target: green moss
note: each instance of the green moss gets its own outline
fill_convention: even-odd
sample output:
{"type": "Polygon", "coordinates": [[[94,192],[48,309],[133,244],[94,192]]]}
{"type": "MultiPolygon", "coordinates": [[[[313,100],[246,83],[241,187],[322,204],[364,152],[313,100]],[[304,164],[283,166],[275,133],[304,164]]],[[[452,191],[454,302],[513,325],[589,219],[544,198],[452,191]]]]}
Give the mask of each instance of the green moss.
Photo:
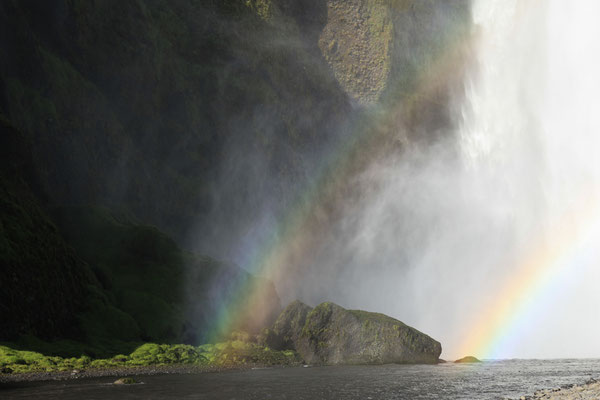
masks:
{"type": "Polygon", "coordinates": [[[7,368],[16,373],[43,371],[62,371],[74,369],[96,368],[101,369],[120,367],[133,367],[153,365],[176,365],[233,366],[249,364],[272,365],[297,365],[301,360],[295,351],[277,351],[251,343],[239,341],[232,341],[215,344],[207,344],[196,347],[188,345],[169,345],[150,343],[143,344],[137,348],[128,356],[120,355],[107,359],[92,359],[87,356],[65,358],[54,356],[47,356],[37,352],[17,350],[7,346],[0,346],[0,369],[7,368]]]}
{"type": "Polygon", "coordinates": [[[132,353],[131,352],[130,359],[126,362],[130,365],[170,364],[204,364],[206,360],[200,353],[198,349],[189,345],[163,345],[148,343],[141,346],[132,353]]]}
{"type": "Polygon", "coordinates": [[[245,0],[245,5],[252,10],[261,18],[266,21],[272,20],[274,11],[274,6],[271,0],[245,0]]]}
{"type": "Polygon", "coordinates": [[[141,331],[136,321],[128,314],[111,304],[105,296],[95,288],[90,288],[86,311],[79,316],[79,322],[87,339],[91,341],[107,338],[114,340],[130,341],[139,340],[141,331]]]}
{"type": "Polygon", "coordinates": [[[369,312],[360,310],[348,310],[350,313],[363,323],[369,323],[369,321],[375,321],[381,323],[389,323],[393,324],[398,327],[393,329],[399,329],[399,327],[405,327],[406,325],[400,321],[384,314],[380,313],[369,312]]]}
{"type": "Polygon", "coordinates": [[[90,288],[87,311],[80,318],[83,329],[88,338],[108,338],[126,341],[145,340],[175,342],[180,341],[184,322],[181,308],[184,262],[185,255],[170,238],[153,227],[136,225],[126,216],[101,207],[64,207],[54,209],[53,213],[63,234],[82,258],[94,267],[94,272],[104,288],[100,289],[90,288]]]}

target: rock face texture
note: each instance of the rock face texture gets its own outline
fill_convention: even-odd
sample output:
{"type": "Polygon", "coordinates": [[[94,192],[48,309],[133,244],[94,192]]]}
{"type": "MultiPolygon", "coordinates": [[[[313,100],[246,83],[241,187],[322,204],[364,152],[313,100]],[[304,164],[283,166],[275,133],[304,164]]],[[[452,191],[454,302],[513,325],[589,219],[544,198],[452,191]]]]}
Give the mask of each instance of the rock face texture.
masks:
{"type": "Polygon", "coordinates": [[[331,365],[340,364],[425,363],[437,363],[441,350],[441,344],[423,333],[391,317],[381,314],[355,310],[347,310],[331,302],[322,303],[313,309],[302,303],[297,301],[292,303],[284,310],[268,333],[268,343],[272,346],[278,345],[282,348],[294,348],[307,363],[331,365]]]}
{"type": "MultiPolygon", "coordinates": [[[[230,209],[257,209],[266,193],[287,192],[274,183],[305,176],[304,158],[318,150],[353,113],[350,102],[371,103],[380,98],[402,99],[417,92],[419,74],[431,69],[433,54],[449,53],[463,35],[458,27],[470,28],[468,0],[446,2],[430,0],[322,0],[266,0],[95,2],[63,1],[8,1],[0,3],[0,111],[13,125],[31,137],[34,167],[41,172],[40,184],[53,204],[94,204],[127,210],[141,221],[158,227],[181,243],[210,222],[231,228],[206,247],[228,255],[229,249],[216,248],[218,243],[229,242],[236,229],[246,232],[256,212],[231,218],[230,209]],[[249,148],[256,159],[245,157],[249,148]]],[[[428,113],[443,115],[441,95],[431,90],[418,95],[428,113]]],[[[447,72],[424,75],[428,81],[447,72]]]]}
{"type": "Polygon", "coordinates": [[[299,343],[304,326],[308,315],[313,309],[300,301],[294,301],[285,308],[278,317],[271,329],[267,329],[262,335],[260,340],[270,347],[281,350],[292,350],[296,348],[296,344],[299,343]]]}
{"type": "Polygon", "coordinates": [[[319,46],[325,58],[332,67],[336,78],[350,97],[362,103],[371,103],[377,101],[386,84],[390,69],[390,55],[393,32],[393,28],[390,10],[383,1],[345,0],[329,0],[328,5],[328,20],[319,38],[319,46]]]}
{"type": "MultiPolygon", "coordinates": [[[[445,71],[430,72],[437,69],[436,59],[441,59],[444,65],[452,65],[451,71],[458,71],[457,63],[461,62],[463,49],[461,44],[468,35],[470,0],[460,0],[445,2],[431,0],[327,0],[327,17],[319,36],[319,47],[340,85],[349,97],[360,104],[366,105],[395,100],[399,97],[414,96],[416,101],[435,101],[439,104],[454,79],[445,71]],[[422,79],[427,82],[418,82],[422,79]]],[[[460,72],[455,76],[460,79],[460,72]]]]}

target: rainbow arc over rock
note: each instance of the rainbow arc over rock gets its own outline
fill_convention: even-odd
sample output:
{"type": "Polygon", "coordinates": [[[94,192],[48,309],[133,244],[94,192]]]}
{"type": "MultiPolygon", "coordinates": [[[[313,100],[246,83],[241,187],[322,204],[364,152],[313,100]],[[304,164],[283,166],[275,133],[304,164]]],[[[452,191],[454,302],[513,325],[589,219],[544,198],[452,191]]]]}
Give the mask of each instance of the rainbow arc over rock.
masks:
{"type": "MultiPolygon", "coordinates": [[[[249,252],[249,258],[241,267],[276,283],[291,271],[285,267],[297,257],[310,258],[321,225],[317,223],[320,207],[336,201],[336,185],[353,175],[360,167],[360,160],[376,159],[390,138],[379,131],[387,131],[419,105],[422,99],[428,99],[447,84],[448,80],[462,73],[463,63],[460,55],[473,44],[457,33],[438,54],[427,54],[421,71],[410,79],[415,83],[412,91],[404,96],[403,100],[392,106],[374,111],[378,116],[370,127],[358,126],[347,135],[323,162],[318,172],[306,186],[298,198],[276,225],[270,227],[271,234],[260,245],[249,252]]],[[[493,298],[464,334],[464,340],[458,354],[471,354],[481,358],[494,358],[513,343],[514,336],[529,314],[544,305],[544,301],[557,281],[576,265],[584,247],[600,229],[600,204],[595,196],[590,196],[576,208],[575,212],[565,216],[552,230],[550,240],[534,245],[530,254],[525,255],[516,269],[516,273],[493,298]]],[[[265,288],[262,283],[242,283],[233,292],[232,301],[222,303],[212,323],[212,331],[220,333],[229,332],[245,320],[260,319],[261,310],[265,308],[265,288]]]]}
{"type": "MultiPolygon", "coordinates": [[[[285,267],[297,257],[310,258],[321,225],[318,221],[321,208],[336,202],[336,188],[344,181],[360,170],[360,166],[376,158],[389,142],[390,136],[381,132],[390,132],[390,127],[398,126],[397,121],[414,110],[423,99],[430,99],[431,95],[446,85],[450,77],[454,77],[458,74],[457,70],[463,67],[460,56],[468,43],[464,42],[464,26],[458,24],[448,33],[445,47],[436,54],[421,54],[418,63],[423,67],[407,79],[411,84],[412,88],[409,93],[405,93],[402,100],[392,105],[369,111],[370,125],[360,124],[346,133],[346,137],[337,144],[323,160],[316,173],[308,182],[297,199],[277,223],[267,229],[271,232],[264,241],[248,251],[248,260],[240,266],[258,276],[265,277],[274,282],[280,281],[284,274],[290,274],[290,269],[285,267]]],[[[265,290],[263,284],[251,281],[231,290],[230,301],[222,301],[211,325],[211,330],[217,336],[234,328],[242,321],[254,318],[261,319],[260,310],[264,308],[266,300],[264,296],[265,290]]]]}
{"type": "MultiPolygon", "coordinates": [[[[419,63],[423,67],[409,79],[412,84],[412,90],[402,96],[402,100],[392,105],[369,110],[370,124],[360,124],[348,132],[346,136],[321,164],[319,170],[306,186],[300,195],[277,225],[270,227],[271,235],[256,248],[251,250],[249,259],[242,267],[258,276],[265,277],[274,282],[282,280],[284,274],[289,274],[290,270],[285,268],[291,261],[300,257],[309,260],[321,225],[318,221],[321,208],[336,202],[336,190],[342,182],[347,181],[371,160],[376,160],[379,155],[389,149],[389,141],[398,139],[389,135],[404,117],[418,108],[423,101],[431,101],[437,92],[443,90],[451,79],[455,79],[462,74],[464,53],[470,44],[464,37],[464,26],[457,25],[450,30],[446,45],[443,49],[435,54],[422,54],[419,63]]],[[[266,300],[264,296],[265,288],[261,283],[252,282],[243,284],[233,290],[232,301],[222,303],[212,324],[213,339],[217,340],[224,333],[229,332],[245,320],[262,318],[260,310],[265,308],[266,300]]]]}

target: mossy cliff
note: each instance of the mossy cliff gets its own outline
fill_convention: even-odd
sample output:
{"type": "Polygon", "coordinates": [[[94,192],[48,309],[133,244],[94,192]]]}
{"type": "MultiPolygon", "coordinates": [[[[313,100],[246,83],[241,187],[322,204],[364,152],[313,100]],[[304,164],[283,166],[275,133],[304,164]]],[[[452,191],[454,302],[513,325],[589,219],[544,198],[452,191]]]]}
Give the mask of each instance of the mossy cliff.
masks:
{"type": "Polygon", "coordinates": [[[82,310],[87,285],[92,285],[95,281],[93,275],[85,263],[67,244],[50,218],[40,205],[31,185],[35,178],[32,162],[30,143],[24,135],[12,127],[0,113],[0,153],[2,160],[0,167],[0,240],[0,264],[1,268],[0,293],[0,339],[26,332],[36,335],[59,336],[68,334],[69,327],[75,325],[77,312],[82,310]]]}
{"type": "Polygon", "coordinates": [[[377,102],[387,83],[390,71],[393,31],[393,25],[390,10],[386,1],[368,0],[331,0],[327,2],[328,14],[327,22],[319,38],[319,46],[326,59],[331,66],[337,79],[351,98],[361,103],[369,104],[377,102]]]}
{"type": "Polygon", "coordinates": [[[263,340],[276,349],[295,349],[307,363],[322,364],[372,364],[395,363],[437,363],[441,352],[440,343],[421,332],[395,319],[383,314],[354,310],[347,310],[331,302],[322,303],[313,309],[299,302],[293,302],[284,310],[272,328],[263,332],[263,340]]]}
{"type": "MultiPolygon", "coordinates": [[[[265,293],[263,304],[250,319],[265,323],[278,314],[280,302],[274,287],[232,264],[214,260],[231,256],[244,242],[264,220],[279,221],[302,187],[310,187],[333,145],[342,143],[357,129],[392,139],[372,142],[384,149],[398,145],[403,123],[417,136],[448,124],[446,100],[452,88],[437,79],[435,54],[461,54],[452,45],[464,32],[468,1],[398,0],[188,0],[90,1],[80,0],[8,0],[0,2],[0,124],[1,133],[0,252],[3,274],[0,287],[0,340],[15,340],[21,347],[44,349],[50,341],[61,341],[62,354],[103,356],[129,352],[143,341],[202,343],[213,333],[214,315],[260,285],[265,293]],[[385,127],[374,124],[365,103],[395,110],[385,127]]],[[[332,205],[353,180],[351,169],[330,185],[332,205]]],[[[348,161],[359,172],[367,163],[362,158],[379,154],[359,145],[348,161]]],[[[288,327],[281,346],[297,341],[297,320],[288,327]]],[[[336,209],[326,205],[314,212],[321,226],[336,209]]],[[[257,329],[256,322],[241,321],[239,328],[257,329]]]]}
{"type": "MultiPolygon", "coordinates": [[[[101,207],[43,206],[44,193],[39,191],[38,174],[32,163],[32,151],[28,139],[0,115],[0,147],[4,161],[1,166],[0,258],[3,276],[0,293],[0,340],[12,340],[17,347],[37,350],[52,355],[87,355],[97,357],[129,351],[143,341],[159,341],[169,343],[203,343],[213,331],[211,326],[221,309],[237,299],[226,291],[242,287],[252,291],[253,285],[260,285],[265,292],[264,317],[267,321],[275,318],[268,314],[280,311],[279,299],[272,284],[267,284],[236,267],[184,251],[170,238],[153,227],[142,225],[131,216],[101,207]],[[227,282],[215,288],[213,283],[220,280],[227,282]]],[[[239,328],[253,328],[242,321],[239,328]]]]}
{"type": "MultiPolygon", "coordinates": [[[[396,102],[415,92],[421,71],[428,71],[436,55],[451,47],[468,15],[468,1],[362,0],[343,1],[269,0],[178,1],[92,2],[78,0],[24,1],[9,0],[0,3],[0,111],[31,140],[35,167],[40,173],[40,184],[55,205],[90,203],[126,210],[146,224],[153,225],[188,246],[191,233],[208,234],[201,228],[214,220],[229,228],[229,237],[245,227],[255,213],[231,213],[230,209],[254,209],[268,193],[281,193],[282,202],[286,200],[285,182],[302,179],[309,167],[305,162],[356,114],[350,103],[396,102]]],[[[433,95],[419,93],[428,115],[408,115],[415,123],[445,115],[441,89],[433,95]]]]}
{"type": "MultiPolygon", "coordinates": [[[[0,111],[32,140],[35,168],[42,172],[40,183],[54,204],[92,203],[126,210],[147,224],[153,224],[185,244],[189,233],[218,211],[226,196],[225,209],[251,207],[250,201],[261,196],[260,190],[279,190],[272,184],[278,176],[301,174],[300,152],[313,148],[349,114],[348,104],[311,34],[326,17],[317,6],[304,10],[312,2],[280,2],[235,0],[215,1],[114,1],[92,2],[76,0],[28,1],[6,1],[0,6],[0,111]],[[256,164],[235,166],[241,161],[236,150],[254,154],[264,169],[256,164]],[[236,185],[226,185],[224,181],[235,179],[236,185]]],[[[221,223],[235,225],[226,212],[221,223]]]]}

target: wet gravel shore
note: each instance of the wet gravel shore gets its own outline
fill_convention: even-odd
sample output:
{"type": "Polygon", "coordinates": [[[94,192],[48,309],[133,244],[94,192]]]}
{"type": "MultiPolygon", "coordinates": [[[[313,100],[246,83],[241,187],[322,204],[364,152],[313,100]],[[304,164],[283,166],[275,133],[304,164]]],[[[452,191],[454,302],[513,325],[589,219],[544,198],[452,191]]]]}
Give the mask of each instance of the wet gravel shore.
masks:
{"type": "Polygon", "coordinates": [[[201,366],[179,365],[156,365],[152,366],[147,366],[120,368],[114,368],[96,369],[92,368],[79,370],[63,371],[0,374],[0,384],[6,384],[24,382],[55,381],[103,377],[117,377],[170,374],[190,374],[233,371],[246,370],[256,368],[262,368],[265,366],[255,365],[233,366],[201,366]]]}
{"type": "Polygon", "coordinates": [[[567,385],[560,388],[539,390],[532,396],[522,396],[519,400],[535,400],[539,399],[556,400],[600,400],[600,380],[593,379],[582,385],[567,385]]]}
{"type": "MultiPolygon", "coordinates": [[[[0,388],[10,389],[21,384],[25,385],[52,381],[64,381],[91,378],[114,377],[114,379],[126,377],[157,375],[185,375],[232,371],[240,371],[252,369],[295,369],[299,367],[279,366],[247,365],[243,366],[225,366],[217,367],[181,365],[156,365],[151,366],[120,368],[75,370],[60,372],[42,372],[15,374],[0,374],[0,388]]],[[[600,400],[600,379],[591,379],[584,384],[576,385],[564,385],[560,388],[539,390],[532,395],[524,395],[520,397],[511,397],[511,399],[528,400],[546,399],[565,400],[600,400]]],[[[335,369],[329,371],[335,373],[335,369]]],[[[438,398],[443,399],[443,396],[438,398]]]]}

